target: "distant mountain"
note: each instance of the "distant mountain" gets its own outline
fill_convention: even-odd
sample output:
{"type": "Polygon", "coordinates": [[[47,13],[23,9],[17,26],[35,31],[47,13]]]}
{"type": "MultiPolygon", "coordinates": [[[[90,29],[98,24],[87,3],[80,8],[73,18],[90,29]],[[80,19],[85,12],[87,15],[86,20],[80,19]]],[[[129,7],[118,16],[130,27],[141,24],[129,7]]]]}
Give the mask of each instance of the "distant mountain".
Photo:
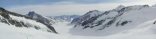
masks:
{"type": "Polygon", "coordinates": [[[28,16],[19,14],[12,12],[8,11],[3,8],[0,8],[0,22],[5,23],[11,25],[15,25],[17,27],[21,27],[32,28],[36,28],[34,29],[45,31],[57,33],[53,27],[52,25],[51,27],[51,21],[47,19],[40,15],[33,13],[35,12],[31,12],[27,15],[28,16]]]}
{"type": "Polygon", "coordinates": [[[73,34],[82,35],[104,35],[116,33],[124,30],[131,29],[144,22],[155,19],[156,17],[155,11],[156,9],[155,7],[151,7],[147,5],[140,5],[128,6],[124,6],[120,5],[120,6],[114,9],[110,10],[104,12],[96,11],[89,12],[85,14],[84,15],[74,19],[71,23],[74,23],[75,27],[71,29],[71,33],[73,34]],[[96,13],[91,13],[94,12],[96,13]],[[90,13],[92,14],[87,14],[90,13]]]}
{"type": "Polygon", "coordinates": [[[71,23],[74,24],[83,24],[81,23],[91,18],[93,18],[103,13],[97,10],[92,10],[94,11],[90,11],[83,15],[74,19],[73,19],[71,23]]]}
{"type": "Polygon", "coordinates": [[[65,21],[70,22],[74,19],[79,17],[79,15],[63,15],[59,16],[48,16],[52,19],[54,19],[60,21],[65,21]]]}

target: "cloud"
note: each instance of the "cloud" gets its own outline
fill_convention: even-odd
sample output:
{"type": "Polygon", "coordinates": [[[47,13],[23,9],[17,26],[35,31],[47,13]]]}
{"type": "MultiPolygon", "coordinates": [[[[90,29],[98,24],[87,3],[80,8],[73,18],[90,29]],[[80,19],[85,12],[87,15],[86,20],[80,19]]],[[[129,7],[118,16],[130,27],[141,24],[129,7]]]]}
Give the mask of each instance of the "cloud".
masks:
{"type": "MultiPolygon", "coordinates": [[[[42,15],[49,16],[65,15],[71,15],[75,14],[82,15],[91,10],[98,10],[103,11],[112,9],[118,6],[119,5],[123,5],[127,6],[134,5],[142,5],[147,4],[154,5],[152,4],[156,3],[156,1],[154,0],[121,0],[123,1],[119,0],[117,1],[119,2],[115,1],[117,2],[107,3],[100,3],[102,2],[98,3],[95,3],[97,1],[93,0],[89,0],[91,1],[88,0],[83,0],[85,1],[82,0],[78,0],[74,2],[70,2],[75,0],[65,0],[67,1],[63,0],[58,0],[62,2],[52,3],[45,4],[33,5],[27,5],[19,6],[7,7],[8,10],[22,14],[26,14],[30,11],[35,11],[40,14],[42,15]],[[96,1],[94,2],[89,4],[85,3],[81,3],[81,1],[86,2],[84,1],[88,2],[87,1],[89,2],[87,3],[94,1],[96,1]]],[[[111,1],[113,0],[108,0],[111,1]]]]}
{"type": "Polygon", "coordinates": [[[55,4],[49,5],[35,5],[23,6],[19,6],[7,8],[8,10],[19,13],[24,14],[28,13],[30,11],[35,11],[40,14],[48,16],[64,15],[71,15],[76,14],[80,15],[84,14],[89,11],[92,10],[99,10],[103,11],[108,10],[113,8],[111,7],[115,7],[118,5],[116,4],[77,4],[71,3],[73,4],[69,3],[71,4],[66,3],[68,4],[64,4],[58,3],[60,4],[57,4],[53,5],[55,4]]]}
{"type": "Polygon", "coordinates": [[[35,5],[46,4],[50,4],[48,3],[53,4],[60,2],[70,2],[84,4],[88,4],[101,3],[107,3],[112,2],[110,3],[120,1],[118,0],[1,0],[0,2],[0,6],[7,7],[13,6],[17,6],[30,5],[35,5]]]}
{"type": "Polygon", "coordinates": [[[156,4],[156,0],[123,0],[122,2],[131,4],[135,4],[139,5],[142,4],[140,5],[146,4],[151,5],[156,4]]]}
{"type": "Polygon", "coordinates": [[[128,3],[132,3],[141,2],[145,4],[154,3],[153,1],[156,1],[156,0],[1,0],[0,2],[0,6],[5,7],[16,6],[20,6],[31,5],[35,5],[48,4],[53,4],[63,2],[69,2],[83,4],[90,4],[103,3],[123,3],[127,2],[128,3]]]}
{"type": "Polygon", "coordinates": [[[91,4],[94,3],[107,3],[112,2],[110,3],[115,2],[121,1],[119,0],[66,0],[66,1],[78,3],[85,3],[83,4],[88,3],[86,4],[91,3],[91,4]]]}

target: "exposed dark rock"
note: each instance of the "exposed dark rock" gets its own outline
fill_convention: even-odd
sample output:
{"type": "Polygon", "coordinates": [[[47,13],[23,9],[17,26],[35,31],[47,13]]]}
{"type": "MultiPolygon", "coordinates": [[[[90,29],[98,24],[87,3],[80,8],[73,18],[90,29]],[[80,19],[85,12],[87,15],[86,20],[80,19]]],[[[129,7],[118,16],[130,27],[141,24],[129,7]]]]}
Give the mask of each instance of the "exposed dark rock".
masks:
{"type": "Polygon", "coordinates": [[[154,21],[153,24],[156,24],[156,21],[154,21]]]}

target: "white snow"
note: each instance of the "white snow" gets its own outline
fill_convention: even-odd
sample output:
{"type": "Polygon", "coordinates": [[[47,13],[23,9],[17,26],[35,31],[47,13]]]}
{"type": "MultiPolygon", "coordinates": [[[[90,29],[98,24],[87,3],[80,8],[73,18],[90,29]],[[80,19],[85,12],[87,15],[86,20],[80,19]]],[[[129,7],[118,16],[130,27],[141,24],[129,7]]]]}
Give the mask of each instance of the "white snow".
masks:
{"type": "Polygon", "coordinates": [[[14,27],[14,25],[9,25],[1,23],[0,24],[0,39],[58,39],[56,37],[58,36],[55,34],[50,33],[41,31],[39,30],[33,29],[35,28],[31,28],[27,29],[29,28],[26,28],[22,27],[24,28],[20,27],[14,27]]]}
{"type": "Polygon", "coordinates": [[[100,14],[102,14],[102,12],[95,10],[91,11],[89,14],[91,17],[96,16],[100,14]]]}
{"type": "Polygon", "coordinates": [[[120,10],[126,6],[120,5],[113,10],[120,10]]]}
{"type": "MultiPolygon", "coordinates": [[[[58,33],[58,34],[51,33],[43,31],[37,30],[33,28],[16,27],[13,25],[8,25],[0,22],[0,39],[156,39],[156,24],[152,24],[156,21],[156,15],[155,17],[156,13],[155,12],[156,8],[154,7],[150,7],[152,8],[146,8],[138,11],[138,10],[131,11],[127,12],[122,16],[121,17],[122,19],[120,20],[132,20],[132,23],[129,24],[123,27],[115,27],[113,26],[103,30],[106,32],[101,32],[97,31],[91,32],[95,34],[95,35],[97,34],[97,36],[87,35],[86,36],[82,35],[77,35],[71,34],[71,30],[73,29],[73,25],[69,25],[69,23],[64,21],[55,23],[54,25],[53,23],[53,26],[56,30],[58,33]],[[102,34],[100,33],[110,34],[108,35],[104,35],[98,36],[98,34],[102,34]],[[116,32],[116,31],[120,31],[121,32],[116,32]],[[130,28],[132,29],[127,29],[130,28]]],[[[23,17],[19,17],[11,15],[10,16],[11,18],[16,20],[17,21],[23,21],[27,23],[35,23],[31,25],[38,25],[38,27],[40,27],[44,29],[48,29],[49,28],[45,27],[46,26],[42,24],[32,20],[27,19],[23,17]]],[[[72,33],[74,33],[85,34],[83,33],[79,33],[83,31],[81,30],[77,30],[72,33]]],[[[116,15],[115,13],[117,12],[111,12],[113,13],[112,16],[116,15]]],[[[84,31],[88,32],[87,30],[84,31]]],[[[2,18],[1,15],[0,18],[2,18]]],[[[92,31],[91,28],[90,31],[92,31]]],[[[110,15],[109,17],[111,17],[110,15]]],[[[86,34],[88,34],[87,32],[86,34]]]]}
{"type": "Polygon", "coordinates": [[[23,17],[18,17],[13,15],[9,15],[12,19],[17,21],[20,22],[22,21],[26,24],[30,24],[31,27],[37,26],[37,27],[41,28],[42,31],[46,31],[49,30],[44,24],[37,22],[34,20],[27,19],[23,17]],[[32,25],[32,23],[33,23],[33,24],[32,25]]]}
{"type": "MultiPolygon", "coordinates": [[[[93,28],[88,28],[84,29],[83,30],[84,26],[79,26],[75,28],[73,28],[71,29],[71,33],[74,35],[78,35],[93,36],[105,36],[118,33],[122,31],[132,29],[136,27],[138,27],[136,26],[144,22],[152,20],[156,18],[156,12],[155,14],[156,10],[155,12],[156,8],[156,7],[147,7],[143,8],[142,6],[129,6],[130,9],[134,9],[135,10],[128,11],[124,13],[124,14],[117,18],[117,21],[113,23],[113,24],[108,27],[106,27],[106,28],[102,30],[97,30],[103,28],[104,27],[106,23],[109,23],[107,22],[113,19],[108,19],[100,25],[93,28]],[[118,20],[119,21],[120,19],[122,22],[125,21],[132,21],[127,24],[123,26],[118,26],[117,28],[116,24],[118,20]],[[143,9],[140,9],[141,8],[143,9]],[[138,10],[139,9],[141,10],[138,10]]],[[[118,14],[115,12],[111,12],[107,15],[104,15],[100,17],[96,20],[95,19],[94,23],[97,23],[97,21],[112,17],[118,14]]]]}
{"type": "Polygon", "coordinates": [[[72,25],[68,25],[68,23],[66,22],[60,22],[56,24],[54,24],[54,26],[59,33],[60,34],[55,34],[41,31],[37,30],[32,28],[33,29],[24,28],[20,28],[12,26],[14,25],[9,25],[1,23],[0,24],[1,25],[0,28],[0,32],[1,36],[0,34],[0,39],[156,39],[156,24],[154,24],[152,23],[156,20],[152,20],[152,21],[145,22],[139,25],[137,25],[139,26],[135,28],[130,30],[125,31],[115,34],[107,36],[85,36],[73,35],[69,33],[69,29],[72,28],[72,25]]]}
{"type": "Polygon", "coordinates": [[[156,39],[155,35],[156,37],[156,24],[154,24],[152,23],[156,20],[151,20],[146,22],[145,22],[137,26],[136,28],[124,31],[120,32],[119,33],[106,36],[87,36],[73,35],[69,33],[69,29],[72,28],[72,25],[68,25],[68,23],[66,22],[60,22],[54,25],[56,26],[53,26],[57,29],[55,30],[61,33],[57,34],[60,36],[57,38],[61,37],[61,39],[156,39]]]}

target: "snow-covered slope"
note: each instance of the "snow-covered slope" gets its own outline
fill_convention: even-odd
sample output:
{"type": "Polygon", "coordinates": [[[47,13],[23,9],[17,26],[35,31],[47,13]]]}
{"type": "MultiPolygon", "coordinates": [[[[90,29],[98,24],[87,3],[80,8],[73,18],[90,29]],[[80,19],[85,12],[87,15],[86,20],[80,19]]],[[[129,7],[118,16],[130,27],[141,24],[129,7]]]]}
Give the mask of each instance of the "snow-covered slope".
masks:
{"type": "MultiPolygon", "coordinates": [[[[33,18],[11,12],[4,10],[6,9],[0,8],[0,39],[156,39],[156,12],[155,14],[156,7],[150,7],[146,5],[136,5],[138,6],[129,6],[127,7],[121,6],[115,9],[110,10],[105,12],[101,12],[101,13],[95,16],[94,14],[87,15],[89,16],[89,18],[83,20],[82,19],[80,24],[72,25],[67,25],[71,23],[66,22],[68,21],[60,22],[53,24],[53,25],[59,33],[58,34],[50,33],[50,32],[52,32],[50,28],[49,28],[44,24],[40,22],[39,22],[34,19],[33,18]],[[140,8],[135,8],[137,7],[139,7],[140,8]],[[91,15],[93,17],[90,17],[91,15]],[[46,31],[51,31],[49,32],[46,31]],[[135,7],[133,8],[131,7],[135,7]]],[[[85,17],[84,15],[78,18],[82,18],[81,19],[85,17]]]]}
{"type": "Polygon", "coordinates": [[[48,18],[38,14],[35,12],[33,11],[31,11],[25,16],[32,17],[32,19],[39,21],[40,21],[45,24],[47,25],[51,25],[55,22],[53,20],[49,19],[48,18]]]}
{"type": "Polygon", "coordinates": [[[120,32],[124,30],[128,30],[133,28],[142,23],[153,19],[156,18],[156,12],[155,14],[156,10],[155,12],[156,8],[154,7],[150,7],[147,5],[134,5],[136,6],[132,6],[122,7],[122,9],[117,8],[112,10],[106,11],[102,14],[97,16],[94,16],[94,17],[84,21],[80,24],[76,24],[75,26],[76,27],[71,29],[71,33],[75,35],[92,35],[96,36],[109,35],[114,34],[120,32]]]}
{"type": "Polygon", "coordinates": [[[71,23],[74,24],[82,24],[82,22],[83,22],[90,19],[99,15],[103,13],[97,10],[92,10],[94,11],[90,11],[83,15],[77,18],[73,19],[71,23]]]}
{"type": "Polygon", "coordinates": [[[56,27],[56,30],[61,33],[58,34],[55,34],[42,31],[34,29],[35,28],[29,28],[29,29],[24,27],[20,28],[22,27],[14,27],[14,25],[9,25],[2,23],[0,23],[1,27],[0,25],[0,32],[1,36],[0,34],[0,39],[156,39],[156,24],[154,24],[156,21],[156,19],[148,21],[147,21],[140,24],[136,27],[132,29],[123,31],[112,35],[104,36],[85,36],[73,35],[67,32],[69,31],[68,28],[69,30],[72,26],[66,24],[69,24],[65,22],[61,22],[58,24],[54,24],[54,27],[56,27]]]}
{"type": "Polygon", "coordinates": [[[36,28],[34,29],[45,31],[57,33],[54,28],[50,25],[46,24],[44,24],[44,22],[35,20],[31,17],[28,17],[24,15],[19,14],[12,12],[10,12],[2,8],[0,10],[0,21],[1,23],[5,23],[9,25],[15,25],[17,27],[21,27],[32,28],[36,28]]]}
{"type": "Polygon", "coordinates": [[[153,20],[148,21],[144,22],[143,22],[135,27],[135,28],[128,30],[123,31],[116,34],[110,35],[111,36],[106,36],[106,38],[104,39],[156,39],[155,37],[156,35],[156,23],[155,25],[156,19],[153,20]]]}
{"type": "Polygon", "coordinates": [[[29,29],[25,27],[16,27],[13,25],[8,25],[0,22],[0,32],[1,36],[0,34],[0,39],[50,39],[48,38],[53,39],[60,39],[56,36],[59,36],[57,35],[56,34],[43,31],[37,30],[33,28],[29,28],[29,29]]]}

